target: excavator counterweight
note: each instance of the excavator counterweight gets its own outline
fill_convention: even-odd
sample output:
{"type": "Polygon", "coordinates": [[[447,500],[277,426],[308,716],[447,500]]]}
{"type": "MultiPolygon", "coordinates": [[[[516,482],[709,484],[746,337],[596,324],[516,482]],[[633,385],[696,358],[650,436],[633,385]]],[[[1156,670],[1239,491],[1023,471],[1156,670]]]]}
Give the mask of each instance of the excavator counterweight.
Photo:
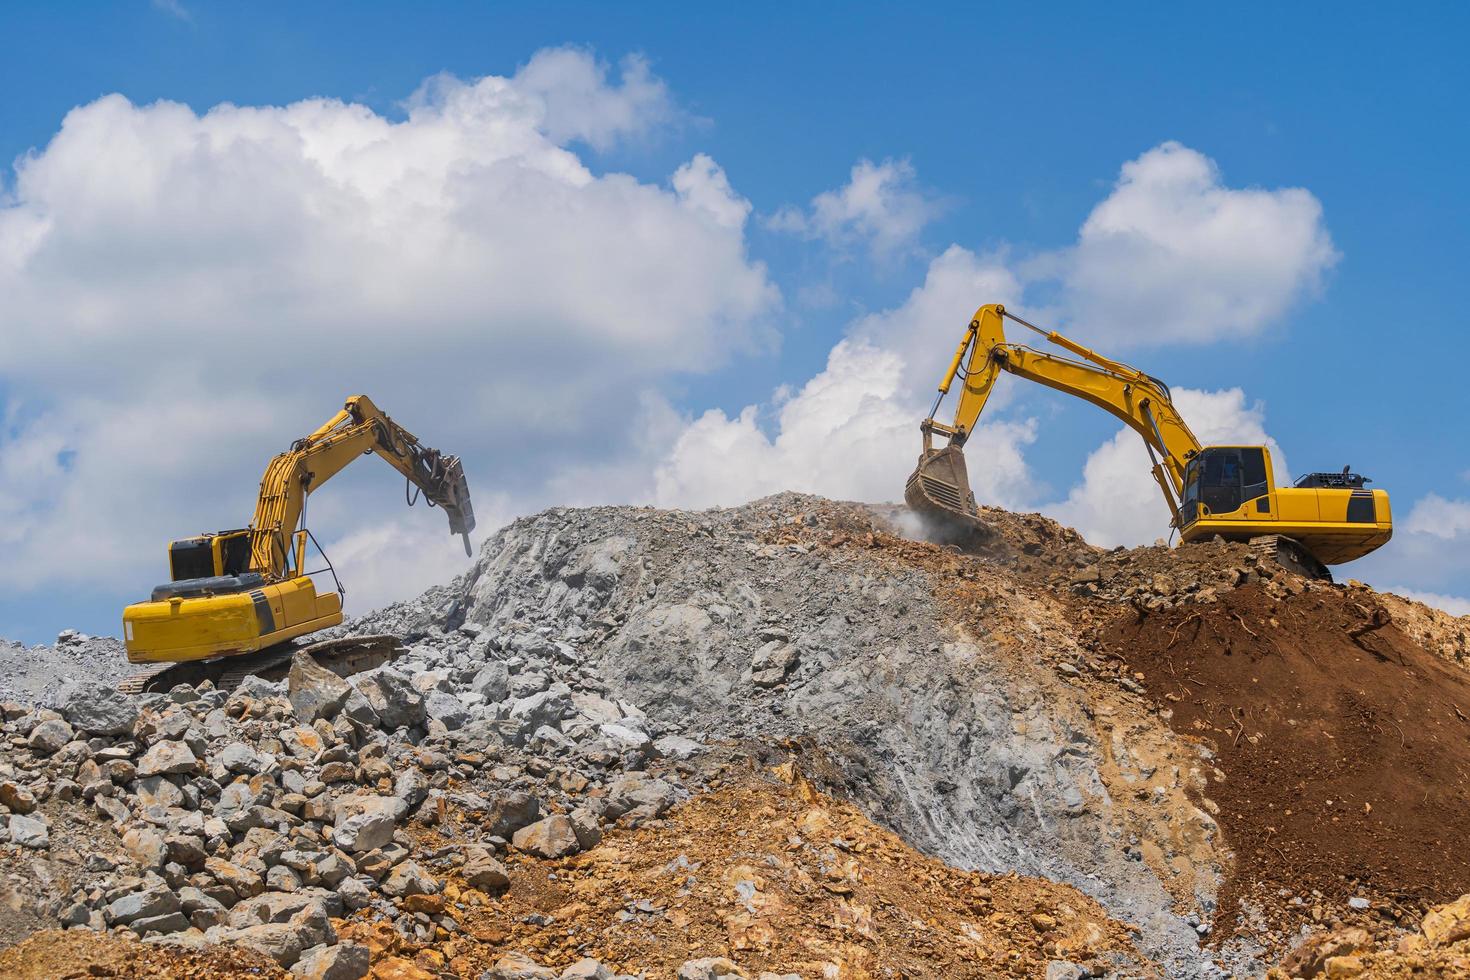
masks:
{"type": "Polygon", "coordinates": [[[1366,478],[1353,473],[1311,474],[1290,487],[1278,487],[1268,446],[1202,446],[1173,405],[1170,389],[1162,381],[1010,314],[998,303],[977,309],[939,386],[934,408],[921,425],[924,441],[918,465],[906,483],[905,502],[930,524],[956,535],[971,534],[982,521],[970,487],[963,449],[1002,371],[1087,400],[1116,416],[1141,436],[1152,461],[1152,472],[1184,543],[1219,537],[1232,541],[1274,536],[1284,565],[1327,578],[1326,566],[1360,558],[1391,539],[1392,521],[1387,492],[1365,489],[1366,478]],[[1007,341],[1004,321],[1014,321],[1069,353],[1065,356],[1007,341]],[[933,418],[957,377],[963,385],[953,421],[947,425],[933,418]],[[934,434],[948,437],[948,445],[933,447],[934,434]]]}

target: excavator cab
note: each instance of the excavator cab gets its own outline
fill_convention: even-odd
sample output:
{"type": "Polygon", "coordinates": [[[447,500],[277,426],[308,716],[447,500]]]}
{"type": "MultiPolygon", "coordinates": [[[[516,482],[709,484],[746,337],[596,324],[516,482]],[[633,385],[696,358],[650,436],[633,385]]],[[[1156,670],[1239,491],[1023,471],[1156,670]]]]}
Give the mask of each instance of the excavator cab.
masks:
{"type": "Polygon", "coordinates": [[[1249,503],[1257,514],[1271,514],[1270,498],[1271,478],[1266,447],[1209,447],[1202,450],[1186,464],[1180,511],[1180,526],[1192,525],[1202,514],[1233,514],[1249,503]]]}
{"type": "Polygon", "coordinates": [[[1370,479],[1345,468],[1340,473],[1311,473],[1289,487],[1276,487],[1271,457],[1268,447],[1218,446],[1201,448],[1185,465],[1180,499],[1178,524],[1183,542],[1206,540],[1217,535],[1233,541],[1271,534],[1290,541],[1293,552],[1282,563],[1317,577],[1330,578],[1325,566],[1351,561],[1367,554],[1386,543],[1392,536],[1392,519],[1387,492],[1365,488],[1370,479]]]}

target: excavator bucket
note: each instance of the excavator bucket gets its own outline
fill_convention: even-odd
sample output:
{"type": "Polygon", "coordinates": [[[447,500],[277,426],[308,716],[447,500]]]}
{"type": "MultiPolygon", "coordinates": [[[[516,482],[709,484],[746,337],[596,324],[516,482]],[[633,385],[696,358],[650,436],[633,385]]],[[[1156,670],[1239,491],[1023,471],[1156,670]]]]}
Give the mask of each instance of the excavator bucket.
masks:
{"type": "Polygon", "coordinates": [[[959,446],[947,446],[942,448],[924,450],[917,467],[906,483],[905,502],[943,540],[958,542],[989,535],[990,529],[980,518],[970,486],[964,455],[959,446]]]}

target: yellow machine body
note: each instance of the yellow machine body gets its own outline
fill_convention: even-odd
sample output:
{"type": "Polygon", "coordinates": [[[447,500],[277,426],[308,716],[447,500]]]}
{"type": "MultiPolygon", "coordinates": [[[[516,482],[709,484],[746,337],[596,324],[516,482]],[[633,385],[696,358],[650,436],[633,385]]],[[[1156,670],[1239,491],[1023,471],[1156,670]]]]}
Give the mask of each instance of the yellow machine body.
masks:
{"type": "Polygon", "coordinates": [[[1173,405],[1169,387],[1152,376],[1098,354],[1052,331],[1044,331],[1009,313],[998,303],[977,309],[939,387],[935,411],[958,377],[964,384],[952,424],[936,422],[933,412],[921,425],[924,443],[918,467],[908,481],[905,498],[916,511],[945,522],[963,525],[979,521],[962,452],[1001,372],[1013,374],[1090,401],[1122,420],[1141,436],[1153,462],[1152,472],[1185,543],[1219,537],[1235,541],[1269,534],[1293,540],[1309,558],[1324,566],[1356,560],[1386,543],[1393,533],[1388,493],[1364,488],[1367,479],[1349,472],[1308,474],[1291,487],[1278,487],[1268,446],[1202,446],[1173,405]],[[1074,356],[1068,357],[1008,342],[1003,328],[1006,318],[1022,324],[1074,356]],[[948,438],[946,446],[933,446],[935,433],[948,438]]]}
{"type": "Polygon", "coordinates": [[[1187,464],[1180,510],[1180,531],[1183,542],[1205,541],[1217,534],[1231,541],[1269,534],[1291,538],[1324,565],[1344,563],[1363,556],[1388,542],[1393,532],[1389,496],[1385,491],[1339,487],[1276,487],[1269,448],[1260,445],[1205,448],[1187,464]],[[1222,470],[1238,464],[1243,474],[1238,483],[1220,479],[1209,485],[1206,470],[1215,458],[1223,460],[1222,470]],[[1259,474],[1264,478],[1258,482],[1250,479],[1259,474]]]}
{"type": "Polygon", "coordinates": [[[174,597],[131,604],[124,612],[125,640],[129,661],[137,663],[184,662],[259,651],[275,644],[340,624],[343,620],[341,598],[337,592],[318,593],[310,576],[303,576],[245,591],[193,597],[174,597]]]}
{"type": "Polygon", "coordinates": [[[174,663],[251,653],[343,622],[341,590],[321,593],[304,567],[309,531],[301,526],[308,494],[364,454],[377,454],[405,475],[430,503],[445,510],[452,533],[462,534],[469,555],[468,534],[475,525],[467,484],[459,458],[427,448],[363,396],[353,396],[332,419],[273,459],[262,478],[254,518],[249,528],[200,535],[172,542],[169,549],[171,580],[155,588],[149,600],[128,605],[123,614],[124,642],[131,663],[174,663]]]}

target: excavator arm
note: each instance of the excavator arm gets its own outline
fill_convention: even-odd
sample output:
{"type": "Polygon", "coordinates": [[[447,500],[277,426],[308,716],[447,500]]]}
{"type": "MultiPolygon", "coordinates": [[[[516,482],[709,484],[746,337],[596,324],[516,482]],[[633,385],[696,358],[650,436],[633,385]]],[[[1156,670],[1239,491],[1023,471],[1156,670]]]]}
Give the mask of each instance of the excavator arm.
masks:
{"type": "Polygon", "coordinates": [[[436,450],[421,446],[416,438],[379,409],[365,395],[348,398],[343,409],[331,419],[270,462],[262,479],[255,514],[251,524],[250,567],[271,581],[286,578],[292,539],[301,521],[309,494],[365,453],[375,453],[401,472],[421,491],[431,505],[442,507],[448,516],[451,532],[462,535],[467,555],[471,553],[468,536],[475,523],[467,485],[459,457],[442,455],[436,450]]]}
{"type": "Polygon", "coordinates": [[[1143,438],[1153,462],[1153,473],[1178,523],[1185,465],[1202,447],[1173,405],[1170,392],[1166,384],[1125,364],[1109,359],[1055,332],[1043,330],[1007,312],[1001,304],[988,304],[976,310],[941,382],[933,411],[921,425],[925,449],[905,495],[918,510],[962,511],[971,519],[976,514],[960,449],[971,434],[1001,372],[1007,372],[1087,400],[1119,418],[1143,438]],[[1013,320],[1075,356],[1069,357],[1006,341],[1004,320],[1013,320]],[[963,382],[953,422],[947,425],[935,419],[939,406],[957,378],[963,382]],[[935,432],[948,438],[947,446],[936,450],[932,444],[935,432]]]}

